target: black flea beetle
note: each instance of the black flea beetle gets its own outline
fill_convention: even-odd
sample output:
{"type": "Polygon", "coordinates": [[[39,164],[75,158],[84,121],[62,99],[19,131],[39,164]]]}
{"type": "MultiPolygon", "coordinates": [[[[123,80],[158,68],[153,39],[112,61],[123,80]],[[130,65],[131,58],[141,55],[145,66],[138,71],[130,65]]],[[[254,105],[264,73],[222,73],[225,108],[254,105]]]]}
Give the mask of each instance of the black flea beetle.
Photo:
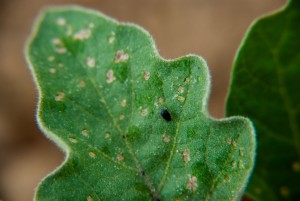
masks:
{"type": "Polygon", "coordinates": [[[167,121],[171,121],[171,116],[167,109],[161,109],[160,113],[163,118],[167,121]]]}

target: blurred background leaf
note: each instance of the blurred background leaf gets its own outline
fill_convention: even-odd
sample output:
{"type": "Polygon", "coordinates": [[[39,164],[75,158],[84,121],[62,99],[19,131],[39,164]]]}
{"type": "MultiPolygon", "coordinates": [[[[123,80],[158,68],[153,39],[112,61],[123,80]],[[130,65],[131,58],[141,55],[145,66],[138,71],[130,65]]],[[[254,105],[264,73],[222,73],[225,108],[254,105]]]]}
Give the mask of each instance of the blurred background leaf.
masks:
{"type": "Polygon", "coordinates": [[[230,91],[227,104],[227,116],[242,115],[250,118],[254,123],[257,130],[258,146],[257,160],[255,170],[246,193],[255,200],[262,201],[299,200],[300,196],[300,95],[300,84],[299,80],[300,76],[300,1],[292,1],[285,9],[277,13],[270,15],[259,20],[252,26],[239,51],[235,62],[230,91]]]}

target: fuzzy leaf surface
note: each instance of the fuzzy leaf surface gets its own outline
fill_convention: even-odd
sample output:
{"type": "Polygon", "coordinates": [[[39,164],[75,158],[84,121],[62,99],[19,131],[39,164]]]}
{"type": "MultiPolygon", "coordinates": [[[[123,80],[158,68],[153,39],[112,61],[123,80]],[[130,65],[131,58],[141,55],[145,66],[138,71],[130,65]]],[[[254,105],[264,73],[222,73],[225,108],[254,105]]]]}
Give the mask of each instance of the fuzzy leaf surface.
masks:
{"type": "Polygon", "coordinates": [[[244,115],[250,118],[254,123],[257,130],[258,144],[258,149],[256,165],[247,193],[255,200],[262,201],[299,200],[300,194],[300,100],[300,84],[299,80],[300,76],[300,1],[290,1],[284,9],[276,13],[260,19],[252,26],[237,55],[232,76],[231,88],[227,103],[227,115],[244,115]]]}
{"type": "Polygon", "coordinates": [[[188,200],[226,200],[239,199],[254,164],[255,139],[252,125],[248,119],[241,117],[234,117],[218,121],[208,116],[206,105],[210,82],[206,64],[203,59],[192,55],[173,60],[165,60],[160,57],[149,34],[137,26],[119,23],[97,12],[78,7],[51,8],[41,14],[27,48],[27,59],[39,90],[38,122],[44,133],[64,150],[67,156],[63,165],[44,179],[36,191],[35,200],[188,200]]]}

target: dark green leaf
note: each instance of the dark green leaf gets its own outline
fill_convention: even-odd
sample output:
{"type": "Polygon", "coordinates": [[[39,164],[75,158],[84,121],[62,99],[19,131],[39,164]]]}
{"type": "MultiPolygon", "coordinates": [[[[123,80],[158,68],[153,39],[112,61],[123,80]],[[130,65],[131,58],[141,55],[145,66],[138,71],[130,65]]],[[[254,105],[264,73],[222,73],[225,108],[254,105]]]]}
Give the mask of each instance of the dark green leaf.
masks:
{"type": "Polygon", "coordinates": [[[300,80],[300,1],[290,1],[285,8],[277,13],[270,15],[259,20],[252,26],[237,55],[232,76],[231,86],[227,104],[227,115],[243,115],[249,117],[253,122],[257,129],[258,141],[258,149],[256,166],[247,193],[256,200],[262,201],[291,200],[299,200],[300,196],[300,80]]]}

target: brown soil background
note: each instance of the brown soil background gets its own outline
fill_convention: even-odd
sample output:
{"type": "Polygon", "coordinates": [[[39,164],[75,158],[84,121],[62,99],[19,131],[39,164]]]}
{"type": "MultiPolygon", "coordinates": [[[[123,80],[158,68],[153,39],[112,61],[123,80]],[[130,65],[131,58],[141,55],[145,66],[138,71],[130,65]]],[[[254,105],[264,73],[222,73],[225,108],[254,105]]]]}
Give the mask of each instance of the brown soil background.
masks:
{"type": "Polygon", "coordinates": [[[142,26],[152,34],[161,55],[166,58],[175,58],[190,53],[200,55],[207,60],[212,78],[212,86],[209,105],[209,110],[212,116],[219,118],[224,116],[224,106],[229,80],[232,61],[243,36],[251,22],[257,17],[278,8],[285,3],[285,0],[179,0],[76,0],[72,1],[62,0],[0,0],[0,141],[0,200],[11,201],[25,201],[32,200],[34,188],[38,185],[39,181],[62,162],[64,157],[61,151],[52,143],[45,138],[38,129],[35,120],[35,111],[37,99],[37,93],[29,71],[26,65],[23,54],[24,44],[30,32],[34,19],[42,8],[50,5],[77,4],[97,9],[112,17],[124,22],[132,22],[142,26]]]}

